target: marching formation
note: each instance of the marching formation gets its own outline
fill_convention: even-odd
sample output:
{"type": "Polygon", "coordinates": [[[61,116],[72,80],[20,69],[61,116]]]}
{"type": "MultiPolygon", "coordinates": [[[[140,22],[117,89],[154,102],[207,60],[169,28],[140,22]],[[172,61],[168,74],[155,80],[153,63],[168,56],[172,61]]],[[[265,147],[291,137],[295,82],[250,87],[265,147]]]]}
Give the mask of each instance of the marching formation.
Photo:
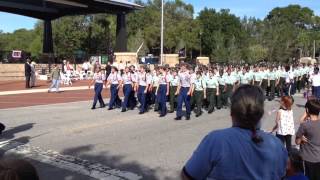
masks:
{"type": "Polygon", "coordinates": [[[247,65],[243,66],[223,66],[217,65],[211,66],[197,65],[196,67],[183,63],[173,68],[166,66],[155,67],[152,71],[144,66],[138,68],[132,66],[119,70],[115,67],[111,67],[111,72],[106,73],[99,67],[96,68],[93,79],[89,87],[94,86],[95,94],[92,109],[95,109],[98,100],[101,108],[106,107],[101,94],[103,87],[110,87],[110,100],[108,110],[112,110],[116,108],[122,108],[121,112],[135,109],[138,105],[139,114],[144,114],[152,109],[159,112],[160,117],[164,117],[168,113],[172,113],[176,112],[176,116],[175,120],[181,120],[184,115],[187,121],[190,117],[192,110],[196,117],[200,117],[204,110],[211,114],[217,109],[228,108],[230,104],[230,98],[235,89],[241,85],[250,84],[258,86],[263,90],[266,99],[272,101],[275,97],[290,96],[305,89],[312,88],[312,95],[320,99],[320,75],[318,66],[301,64],[295,65],[268,65],[264,64],[251,66],[247,65]],[[119,99],[119,90],[123,91],[123,100],[119,99]],[[184,105],[187,113],[182,113],[183,105],[184,105]],[[166,106],[169,100],[169,107],[166,106]]]}

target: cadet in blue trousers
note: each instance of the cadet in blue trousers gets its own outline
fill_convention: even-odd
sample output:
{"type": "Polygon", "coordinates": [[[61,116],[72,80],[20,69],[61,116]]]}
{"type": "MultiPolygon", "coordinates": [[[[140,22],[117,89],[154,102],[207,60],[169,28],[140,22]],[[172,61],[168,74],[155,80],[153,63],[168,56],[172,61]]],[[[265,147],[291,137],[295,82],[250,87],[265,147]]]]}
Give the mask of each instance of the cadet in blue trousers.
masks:
{"type": "Polygon", "coordinates": [[[159,107],[160,117],[164,117],[167,113],[167,107],[166,105],[167,101],[167,97],[169,94],[169,76],[167,75],[166,68],[164,67],[160,67],[159,70],[160,74],[159,77],[159,81],[156,92],[157,96],[157,102],[159,103],[159,107]]]}
{"type": "Polygon", "coordinates": [[[147,99],[146,98],[147,92],[149,88],[150,83],[151,83],[149,75],[146,72],[146,70],[144,66],[141,66],[140,69],[140,71],[138,75],[137,84],[138,88],[137,89],[137,94],[138,100],[140,104],[140,110],[139,114],[144,114],[148,109],[147,99]]]}
{"type": "Polygon", "coordinates": [[[132,73],[131,73],[129,68],[127,67],[126,67],[122,76],[121,86],[123,87],[123,93],[124,97],[122,105],[122,111],[120,112],[126,112],[128,107],[130,106],[130,103],[128,102],[133,101],[129,98],[131,98],[133,89],[134,82],[132,73]]]}
{"type": "Polygon", "coordinates": [[[190,120],[191,110],[190,99],[192,92],[193,81],[192,83],[191,80],[191,75],[190,75],[186,64],[183,64],[182,63],[180,72],[178,74],[180,81],[176,95],[178,95],[177,111],[175,120],[181,120],[183,115],[182,113],[182,109],[183,103],[185,103],[186,109],[186,120],[190,120]]]}
{"type": "Polygon", "coordinates": [[[96,109],[97,100],[98,101],[99,101],[101,109],[105,107],[105,104],[102,97],[101,93],[103,89],[103,85],[106,79],[105,75],[101,71],[101,67],[97,68],[95,73],[94,74],[93,79],[89,85],[89,90],[94,83],[94,88],[95,94],[93,104],[91,110],[96,109]]]}
{"type": "Polygon", "coordinates": [[[118,93],[122,79],[121,80],[121,76],[118,72],[118,69],[116,67],[112,67],[111,72],[107,80],[107,86],[111,85],[110,86],[110,94],[109,109],[107,110],[111,110],[114,109],[115,105],[117,107],[121,106],[121,101],[119,97],[118,93]]]}

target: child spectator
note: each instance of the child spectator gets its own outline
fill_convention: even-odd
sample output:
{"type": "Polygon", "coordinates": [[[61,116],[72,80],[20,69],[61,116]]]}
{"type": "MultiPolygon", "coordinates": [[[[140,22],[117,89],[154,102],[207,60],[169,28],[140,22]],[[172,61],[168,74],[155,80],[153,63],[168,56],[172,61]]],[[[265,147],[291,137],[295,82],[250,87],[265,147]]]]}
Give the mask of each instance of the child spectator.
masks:
{"type": "Polygon", "coordinates": [[[292,98],[289,96],[283,96],[281,99],[280,104],[280,108],[277,113],[276,118],[276,124],[273,128],[272,131],[273,133],[276,129],[277,130],[276,135],[285,145],[287,149],[288,152],[290,152],[291,146],[292,137],[295,133],[294,123],[293,116],[292,106],[293,102],[292,98]]]}

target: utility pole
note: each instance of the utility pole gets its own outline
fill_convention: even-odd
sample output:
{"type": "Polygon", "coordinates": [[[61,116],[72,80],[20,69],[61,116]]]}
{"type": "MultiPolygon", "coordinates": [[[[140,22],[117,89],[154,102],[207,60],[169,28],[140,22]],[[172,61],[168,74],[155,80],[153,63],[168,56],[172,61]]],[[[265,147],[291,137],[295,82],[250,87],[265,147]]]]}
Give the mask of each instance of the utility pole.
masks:
{"type": "Polygon", "coordinates": [[[316,45],[316,41],[314,39],[313,45],[314,49],[313,50],[313,58],[315,59],[316,45]]]}
{"type": "Polygon", "coordinates": [[[163,56],[164,50],[163,51],[164,46],[163,48],[164,44],[164,0],[162,0],[161,15],[161,50],[160,54],[161,58],[160,56],[161,60],[161,65],[163,65],[164,60],[163,56]]]}

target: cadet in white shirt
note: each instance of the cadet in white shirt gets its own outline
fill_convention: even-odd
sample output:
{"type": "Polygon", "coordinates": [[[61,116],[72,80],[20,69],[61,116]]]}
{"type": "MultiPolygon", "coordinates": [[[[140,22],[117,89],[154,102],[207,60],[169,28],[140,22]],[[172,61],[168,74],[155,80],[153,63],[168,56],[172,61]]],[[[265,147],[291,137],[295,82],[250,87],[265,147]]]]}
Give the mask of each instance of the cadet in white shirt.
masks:
{"type": "Polygon", "coordinates": [[[93,78],[90,84],[89,85],[89,89],[94,83],[94,88],[95,94],[93,104],[91,110],[92,108],[92,110],[96,108],[97,101],[99,101],[101,109],[102,108],[106,107],[102,97],[101,93],[103,89],[103,84],[104,84],[106,79],[105,74],[101,72],[101,67],[97,68],[95,74],[94,72],[93,78]]]}
{"type": "Polygon", "coordinates": [[[124,101],[123,99],[122,107],[122,111],[120,112],[126,112],[127,108],[130,107],[132,108],[132,106],[130,106],[130,102],[132,102],[132,101],[131,97],[134,85],[134,77],[130,71],[130,70],[127,66],[124,70],[124,74],[122,76],[121,87],[123,87],[124,101]]]}
{"type": "Polygon", "coordinates": [[[203,100],[206,99],[206,83],[204,79],[203,80],[201,71],[197,71],[196,74],[196,78],[194,82],[193,91],[193,95],[195,99],[196,103],[196,117],[198,117],[202,114],[202,110],[203,100]]]}
{"type": "Polygon", "coordinates": [[[186,120],[190,120],[191,108],[190,101],[190,97],[192,93],[193,85],[192,79],[190,74],[187,68],[187,66],[186,64],[182,64],[181,67],[181,69],[178,74],[180,81],[176,95],[178,95],[177,112],[177,118],[176,116],[175,120],[181,120],[182,118],[182,107],[183,103],[185,103],[186,109],[186,120]]]}
{"type": "Polygon", "coordinates": [[[218,77],[214,75],[214,74],[213,70],[209,70],[209,78],[208,76],[205,80],[206,84],[206,90],[207,100],[209,101],[208,112],[210,115],[213,112],[218,103],[216,103],[219,98],[218,99],[219,93],[219,84],[218,77]]]}
{"type": "Polygon", "coordinates": [[[318,99],[320,99],[320,78],[319,67],[315,67],[314,70],[313,76],[312,74],[310,77],[310,81],[312,85],[312,92],[313,96],[317,98],[318,99]]]}
{"type": "Polygon", "coordinates": [[[117,68],[116,67],[112,67],[111,72],[107,80],[107,88],[110,84],[110,94],[109,109],[107,110],[111,110],[115,108],[115,107],[120,108],[121,106],[121,101],[118,94],[122,79],[120,74],[119,73],[117,68]]]}
{"type": "Polygon", "coordinates": [[[164,117],[167,113],[167,107],[166,105],[167,101],[167,97],[169,94],[169,76],[167,75],[166,68],[164,67],[160,67],[159,70],[160,74],[159,75],[159,82],[156,91],[157,97],[157,101],[159,104],[160,117],[164,117]]]}
{"type": "Polygon", "coordinates": [[[159,109],[159,102],[157,102],[157,94],[156,92],[159,85],[160,75],[159,69],[157,67],[154,72],[151,76],[152,76],[151,84],[149,90],[149,91],[151,94],[151,100],[150,104],[154,104],[154,111],[158,111],[159,109]]]}
{"type": "Polygon", "coordinates": [[[169,77],[170,87],[169,92],[170,90],[169,95],[170,109],[169,113],[173,113],[176,107],[177,101],[177,96],[176,94],[180,81],[177,70],[176,69],[172,69],[171,71],[171,75],[169,77]]]}
{"type": "Polygon", "coordinates": [[[147,95],[148,90],[151,83],[151,79],[150,75],[147,74],[146,70],[147,69],[143,66],[140,67],[140,72],[138,73],[137,84],[138,88],[137,93],[138,100],[140,104],[140,110],[139,114],[143,114],[148,110],[147,95]]]}

